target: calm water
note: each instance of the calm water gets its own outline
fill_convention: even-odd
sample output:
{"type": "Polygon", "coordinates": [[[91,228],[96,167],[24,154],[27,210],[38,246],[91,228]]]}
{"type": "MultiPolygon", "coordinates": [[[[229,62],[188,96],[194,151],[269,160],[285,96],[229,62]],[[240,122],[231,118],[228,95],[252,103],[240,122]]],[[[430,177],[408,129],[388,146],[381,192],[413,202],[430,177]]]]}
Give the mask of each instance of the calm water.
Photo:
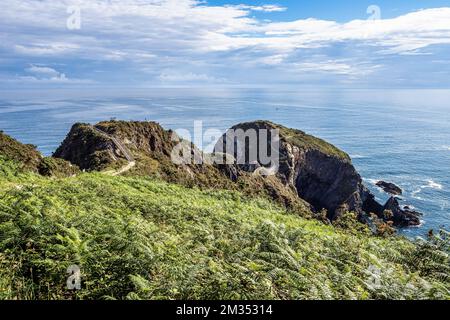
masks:
{"type": "Polygon", "coordinates": [[[313,91],[221,90],[153,89],[121,92],[107,90],[87,92],[61,90],[49,91],[44,94],[37,92],[0,92],[0,129],[23,142],[35,144],[45,155],[50,155],[64,138],[74,122],[96,122],[113,118],[128,120],[156,120],[166,128],[192,130],[194,120],[203,121],[204,129],[215,128],[225,131],[228,127],[239,122],[261,119],[266,119],[291,127],[301,129],[309,133],[325,139],[343,149],[352,156],[354,164],[362,175],[367,185],[381,201],[387,200],[387,196],[374,186],[374,182],[381,179],[396,183],[405,190],[404,203],[412,206],[424,213],[422,227],[402,230],[409,236],[423,235],[431,228],[448,227],[450,219],[450,90],[411,90],[393,91],[341,90],[313,91]]]}

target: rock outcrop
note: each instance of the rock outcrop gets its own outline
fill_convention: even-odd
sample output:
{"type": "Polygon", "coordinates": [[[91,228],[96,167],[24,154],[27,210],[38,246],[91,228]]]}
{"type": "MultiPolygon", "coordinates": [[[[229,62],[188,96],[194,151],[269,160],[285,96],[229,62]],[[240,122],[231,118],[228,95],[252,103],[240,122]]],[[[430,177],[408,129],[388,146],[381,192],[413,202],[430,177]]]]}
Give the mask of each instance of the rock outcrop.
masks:
{"type": "MultiPolygon", "coordinates": [[[[276,176],[284,185],[295,190],[299,197],[305,200],[317,209],[327,209],[329,219],[333,221],[336,217],[336,211],[344,205],[351,211],[361,212],[363,207],[363,201],[367,196],[363,193],[366,191],[362,184],[361,178],[352,165],[350,157],[339,149],[322,140],[306,134],[302,131],[291,129],[265,121],[256,121],[258,122],[244,123],[232,127],[230,131],[241,130],[245,132],[252,130],[259,132],[263,130],[278,130],[280,139],[279,146],[279,163],[276,176]]],[[[232,135],[224,135],[216,146],[215,150],[223,153],[231,142],[236,145],[234,157],[240,154],[249,154],[249,145],[244,143],[236,144],[228,138],[232,135]]],[[[260,163],[238,163],[239,170],[253,172],[257,167],[264,166],[260,163]]],[[[257,144],[262,145],[261,137],[258,136],[257,144]]],[[[271,138],[267,136],[267,143],[271,145],[271,138]]]]}
{"type": "Polygon", "coordinates": [[[390,211],[392,214],[392,219],[395,225],[400,227],[415,226],[420,225],[421,222],[420,219],[421,214],[419,212],[412,210],[408,207],[401,209],[398,199],[392,196],[387,202],[384,207],[384,211],[390,211]]]}
{"type": "Polygon", "coordinates": [[[61,158],[79,166],[83,170],[101,170],[122,158],[118,150],[114,147],[114,143],[106,137],[97,133],[92,126],[85,124],[77,123],[72,126],[71,131],[53,155],[56,158],[61,158]]]}
{"type": "Polygon", "coordinates": [[[401,188],[396,185],[395,184],[383,181],[378,181],[376,184],[377,186],[381,188],[387,193],[397,196],[402,195],[403,191],[401,188]]]}
{"type": "MultiPolygon", "coordinates": [[[[335,221],[344,211],[352,211],[360,215],[373,213],[382,219],[385,208],[391,209],[394,213],[394,217],[389,219],[396,225],[402,225],[417,224],[412,213],[401,209],[398,203],[389,203],[386,207],[376,201],[374,196],[363,184],[361,177],[352,164],[350,157],[344,152],[329,143],[298,130],[288,128],[266,121],[258,121],[236,125],[231,128],[229,132],[223,136],[214,149],[219,152],[227,151],[227,145],[233,144],[235,148],[234,156],[250,155],[249,144],[241,141],[237,143],[229,138],[234,136],[230,132],[254,130],[258,132],[262,130],[279,130],[279,148],[280,160],[276,175],[277,179],[287,187],[294,190],[298,196],[308,202],[318,211],[326,209],[328,213],[328,220],[335,221]]],[[[252,161],[247,163],[237,163],[237,167],[242,171],[252,172],[265,164],[252,161]]],[[[273,142],[271,138],[263,135],[262,139],[267,141],[260,141],[261,137],[258,137],[258,147],[267,142],[269,151],[273,142]]]]}
{"type": "Polygon", "coordinates": [[[54,157],[64,159],[78,165],[81,169],[89,171],[99,171],[119,168],[129,162],[131,158],[137,162],[131,173],[137,175],[153,175],[169,180],[173,179],[179,182],[184,181],[187,185],[194,180],[214,180],[227,182],[219,170],[209,165],[195,165],[195,158],[202,158],[202,152],[190,143],[181,139],[171,130],[165,130],[158,124],[154,122],[147,122],[105,121],[94,125],[78,123],[73,126],[65,139],[55,152],[54,157]],[[179,165],[173,162],[171,156],[177,145],[181,145],[183,152],[188,153],[189,160],[179,165]]]}

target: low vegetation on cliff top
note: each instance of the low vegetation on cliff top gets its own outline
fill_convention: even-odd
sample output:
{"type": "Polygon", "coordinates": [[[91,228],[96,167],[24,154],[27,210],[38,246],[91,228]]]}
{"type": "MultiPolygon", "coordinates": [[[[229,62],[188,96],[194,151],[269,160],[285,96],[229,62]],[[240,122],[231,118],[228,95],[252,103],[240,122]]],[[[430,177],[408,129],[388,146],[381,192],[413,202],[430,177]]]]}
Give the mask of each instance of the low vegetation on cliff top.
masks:
{"type": "Polygon", "coordinates": [[[0,299],[291,299],[450,299],[449,290],[448,243],[444,234],[427,243],[413,243],[400,237],[384,238],[373,236],[347,228],[343,229],[325,225],[318,221],[304,219],[266,200],[258,198],[250,200],[238,192],[187,188],[148,178],[138,177],[114,177],[99,173],[84,173],[68,178],[49,178],[22,171],[17,163],[0,159],[0,299]],[[67,270],[70,265],[80,266],[82,275],[81,291],[71,291],[66,288],[67,270]]]}
{"type": "Polygon", "coordinates": [[[5,159],[13,161],[17,164],[19,170],[35,172],[45,176],[53,176],[62,177],[74,175],[79,172],[79,168],[62,159],[50,157],[43,157],[41,153],[37,151],[36,146],[28,144],[23,144],[11,137],[0,131],[0,155],[5,159]]]}
{"type": "Polygon", "coordinates": [[[339,159],[347,161],[351,161],[350,156],[346,153],[335,146],[322,139],[316,137],[308,134],[300,130],[286,127],[269,121],[263,120],[262,120],[238,124],[239,128],[244,128],[244,129],[257,126],[262,127],[270,127],[275,128],[279,130],[280,137],[282,137],[289,143],[303,149],[308,150],[316,150],[330,156],[335,157],[339,159]]]}

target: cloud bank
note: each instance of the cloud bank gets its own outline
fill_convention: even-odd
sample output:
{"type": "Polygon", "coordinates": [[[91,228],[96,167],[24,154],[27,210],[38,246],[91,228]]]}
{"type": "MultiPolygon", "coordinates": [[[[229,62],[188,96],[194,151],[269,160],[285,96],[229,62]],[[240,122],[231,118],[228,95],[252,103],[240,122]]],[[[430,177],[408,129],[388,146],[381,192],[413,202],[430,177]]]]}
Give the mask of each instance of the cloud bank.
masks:
{"type": "Polygon", "coordinates": [[[250,4],[211,6],[202,1],[186,0],[97,0],[60,1],[45,0],[3,0],[0,12],[0,60],[3,66],[0,70],[0,81],[5,83],[54,82],[70,84],[95,83],[102,85],[169,86],[173,84],[195,84],[244,86],[302,84],[314,85],[393,86],[414,86],[440,87],[449,85],[450,64],[440,63],[450,54],[450,8],[436,8],[412,12],[392,19],[374,20],[355,20],[343,23],[312,18],[285,22],[255,19],[252,12],[263,12],[268,15],[290,9],[269,3],[256,6],[250,4]]]}

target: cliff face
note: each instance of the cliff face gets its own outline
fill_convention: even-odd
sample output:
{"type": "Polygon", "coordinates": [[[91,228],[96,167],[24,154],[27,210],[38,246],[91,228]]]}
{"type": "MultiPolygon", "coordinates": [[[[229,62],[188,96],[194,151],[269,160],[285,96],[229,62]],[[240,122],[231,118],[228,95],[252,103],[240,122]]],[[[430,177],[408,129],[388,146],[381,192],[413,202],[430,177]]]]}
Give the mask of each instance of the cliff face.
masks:
{"type": "MultiPolygon", "coordinates": [[[[397,226],[416,225],[420,223],[416,213],[402,210],[397,202],[390,201],[384,206],[377,202],[374,196],[363,184],[361,177],[352,164],[349,156],[334,146],[320,139],[306,134],[302,131],[288,128],[266,121],[258,121],[236,125],[229,130],[233,131],[240,130],[247,132],[252,129],[259,133],[262,129],[269,130],[279,130],[279,146],[280,160],[276,178],[289,189],[295,190],[299,197],[311,204],[316,210],[327,209],[327,218],[334,222],[343,212],[350,211],[358,213],[362,221],[364,215],[374,214],[386,222],[390,221],[397,226]],[[384,214],[387,209],[393,212],[392,216],[384,214]]],[[[249,145],[244,142],[227,141],[231,139],[225,134],[216,146],[216,152],[224,152],[227,148],[227,144],[233,144],[235,148],[234,156],[250,154],[249,145]]],[[[237,167],[241,170],[251,172],[262,166],[261,162],[239,163],[237,167]]],[[[267,149],[271,149],[273,142],[270,137],[264,142],[268,144],[267,149]]],[[[259,136],[258,145],[262,145],[259,136]]]]}
{"type": "MultiPolygon", "coordinates": [[[[279,146],[280,159],[278,171],[276,176],[283,184],[292,189],[303,199],[318,209],[327,209],[329,219],[333,220],[337,217],[339,209],[343,207],[351,211],[362,212],[363,200],[366,196],[361,177],[354,168],[348,155],[325,141],[306,134],[302,131],[291,129],[266,121],[256,121],[258,122],[245,123],[234,126],[230,130],[235,131],[240,129],[246,132],[253,130],[259,132],[264,129],[268,131],[273,130],[278,130],[280,139],[279,146]]],[[[216,146],[216,151],[221,152],[227,149],[227,144],[232,143],[225,134],[216,146]]],[[[236,149],[234,156],[241,154],[249,154],[249,144],[240,143],[235,145],[236,149]]],[[[242,170],[253,172],[256,167],[261,167],[261,163],[250,165],[246,163],[237,166],[242,170]]],[[[265,142],[258,137],[258,146],[265,142]]],[[[270,136],[267,140],[267,144],[272,144],[270,136]]]]}
{"type": "Polygon", "coordinates": [[[300,197],[311,203],[314,207],[327,209],[330,219],[334,220],[338,214],[337,210],[344,206],[349,210],[360,213],[363,205],[361,192],[362,188],[362,181],[360,176],[350,162],[328,155],[316,150],[308,150],[300,149],[295,158],[295,169],[292,173],[294,180],[295,186],[300,197]]]}
{"type": "Polygon", "coordinates": [[[120,154],[116,151],[113,142],[109,139],[97,133],[90,125],[78,123],[73,125],[72,129],[60,146],[54,153],[54,158],[61,158],[79,166],[83,170],[101,170],[105,168],[113,162],[121,158],[120,154]]]}

